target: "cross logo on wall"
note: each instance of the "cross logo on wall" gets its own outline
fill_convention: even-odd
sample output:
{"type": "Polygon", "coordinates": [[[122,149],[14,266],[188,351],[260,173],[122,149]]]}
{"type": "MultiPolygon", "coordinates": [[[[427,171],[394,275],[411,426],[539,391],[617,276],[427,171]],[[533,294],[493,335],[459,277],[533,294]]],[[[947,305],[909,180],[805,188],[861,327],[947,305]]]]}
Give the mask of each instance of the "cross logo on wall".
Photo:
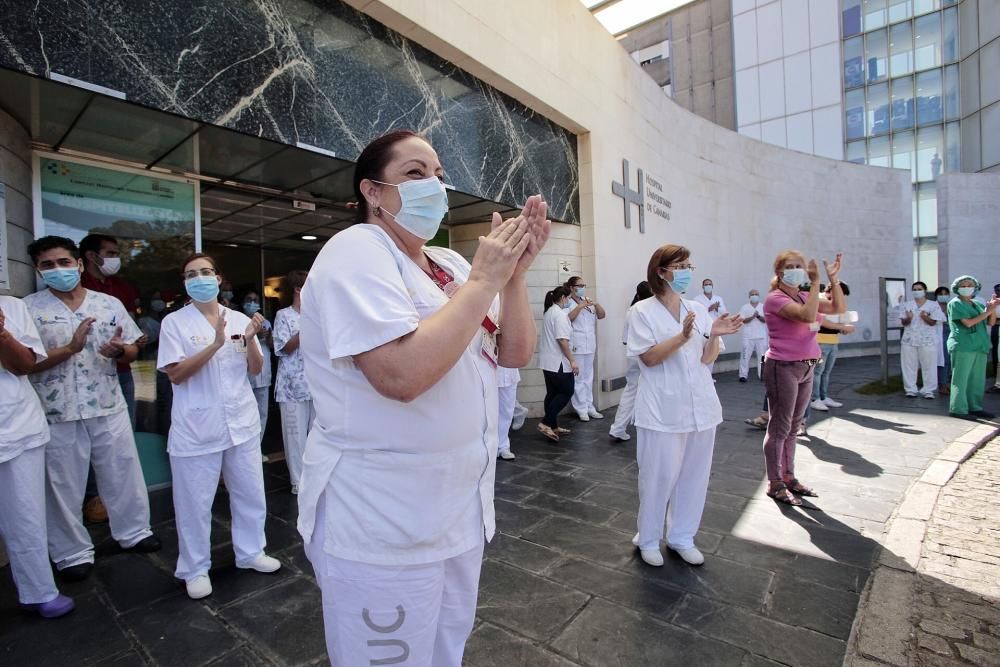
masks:
{"type": "Polygon", "coordinates": [[[626,228],[631,228],[631,204],[638,205],[639,219],[639,233],[645,233],[644,175],[642,168],[638,169],[638,190],[630,190],[630,171],[628,159],[623,159],[623,176],[622,183],[612,181],[612,190],[613,194],[622,198],[624,205],[624,220],[626,228]]]}

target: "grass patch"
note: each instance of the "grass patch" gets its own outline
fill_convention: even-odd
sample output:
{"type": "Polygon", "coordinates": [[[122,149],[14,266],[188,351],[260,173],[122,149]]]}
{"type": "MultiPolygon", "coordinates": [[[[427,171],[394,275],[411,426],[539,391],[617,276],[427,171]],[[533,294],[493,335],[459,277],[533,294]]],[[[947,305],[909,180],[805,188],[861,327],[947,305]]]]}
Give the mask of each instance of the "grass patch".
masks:
{"type": "Polygon", "coordinates": [[[863,395],[872,395],[879,396],[902,392],[903,390],[902,376],[891,376],[887,384],[879,380],[868,383],[856,388],[856,392],[863,395]]]}

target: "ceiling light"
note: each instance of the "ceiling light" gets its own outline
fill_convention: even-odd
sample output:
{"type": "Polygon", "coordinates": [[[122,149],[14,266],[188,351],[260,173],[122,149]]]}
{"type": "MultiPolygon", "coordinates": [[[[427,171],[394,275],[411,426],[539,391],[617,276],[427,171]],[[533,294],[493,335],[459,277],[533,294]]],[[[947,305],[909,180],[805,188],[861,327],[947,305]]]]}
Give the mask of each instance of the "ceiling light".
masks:
{"type": "Polygon", "coordinates": [[[313,235],[302,235],[301,238],[302,240],[311,241],[317,240],[317,236],[313,235]]]}

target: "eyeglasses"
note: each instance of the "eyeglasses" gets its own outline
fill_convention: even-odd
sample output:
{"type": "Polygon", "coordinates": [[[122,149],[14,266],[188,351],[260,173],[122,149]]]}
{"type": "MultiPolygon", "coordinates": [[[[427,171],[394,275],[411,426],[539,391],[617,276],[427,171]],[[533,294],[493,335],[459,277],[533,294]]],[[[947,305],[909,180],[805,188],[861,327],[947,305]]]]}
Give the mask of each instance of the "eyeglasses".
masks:
{"type": "Polygon", "coordinates": [[[199,270],[193,270],[185,272],[182,275],[185,280],[192,279],[200,276],[203,277],[209,277],[217,275],[216,269],[206,267],[199,270]]]}
{"type": "Polygon", "coordinates": [[[667,270],[678,270],[676,269],[685,270],[690,270],[694,271],[696,267],[688,262],[687,264],[669,265],[665,267],[667,270]]]}

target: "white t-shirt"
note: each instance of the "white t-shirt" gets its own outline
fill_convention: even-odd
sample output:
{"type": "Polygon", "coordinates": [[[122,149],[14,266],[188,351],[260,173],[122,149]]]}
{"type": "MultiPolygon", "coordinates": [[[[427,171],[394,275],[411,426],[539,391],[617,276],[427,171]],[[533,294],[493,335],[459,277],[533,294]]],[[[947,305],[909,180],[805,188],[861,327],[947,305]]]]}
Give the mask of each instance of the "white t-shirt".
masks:
{"type": "Polygon", "coordinates": [[[290,306],[278,311],[275,321],[273,337],[275,352],[278,357],[278,369],[275,384],[275,399],[277,403],[312,401],[305,375],[301,345],[290,353],[284,349],[289,340],[300,332],[300,313],[290,306]]]}
{"type": "MultiPolygon", "coordinates": [[[[38,397],[27,377],[15,375],[0,364],[0,441],[0,463],[11,460],[26,450],[44,445],[49,439],[49,428],[38,397]]],[[[0,307],[5,317],[5,328],[14,339],[34,352],[36,363],[47,358],[46,350],[41,340],[27,308],[22,301],[14,297],[0,295],[0,307]]]]}
{"type": "MultiPolygon", "coordinates": [[[[271,352],[270,348],[266,343],[262,343],[259,335],[257,341],[262,351],[263,361],[261,372],[255,375],[248,375],[251,387],[255,389],[260,388],[269,387],[272,381],[272,373],[271,352]]],[[[265,319],[262,326],[262,331],[271,331],[272,327],[271,323],[265,319]]]]}
{"type": "MultiPolygon", "coordinates": [[[[596,326],[598,319],[595,312],[596,308],[591,305],[580,310],[575,319],[571,320],[572,330],[570,341],[572,352],[579,354],[594,354],[596,350],[596,326]]],[[[567,316],[577,306],[576,302],[571,301],[571,308],[567,311],[567,316]]]]}
{"type": "Polygon", "coordinates": [[[914,299],[901,304],[899,312],[901,318],[908,311],[914,315],[908,326],[904,327],[901,343],[916,347],[926,347],[938,344],[940,339],[937,329],[937,324],[927,324],[920,315],[919,310],[924,312],[937,323],[944,320],[946,316],[937,301],[925,300],[922,306],[918,307],[914,299]]]}
{"type": "Polygon", "coordinates": [[[129,345],[143,335],[118,298],[87,289],[84,300],[75,312],[48,289],[25,296],[23,300],[30,313],[46,350],[68,345],[81,322],[90,316],[94,319],[83,349],[58,365],[30,376],[30,381],[38,394],[49,423],[57,423],[110,415],[127,410],[117,373],[116,360],[101,355],[99,349],[114,336],[117,328],[122,327],[122,340],[129,345]]]}
{"type": "Polygon", "coordinates": [[[695,312],[695,329],[686,343],[661,363],[651,367],[640,362],[640,380],[635,407],[635,426],[656,431],[674,433],[688,433],[706,430],[722,422],[722,411],[709,366],[700,361],[707,341],[703,334],[710,333],[713,320],[702,305],[683,298],[679,322],[655,296],[636,303],[629,312],[628,356],[637,358],[655,345],[680,333],[683,328],[682,322],[689,312],[695,312]]]}
{"type": "Polygon", "coordinates": [[[713,294],[711,298],[706,297],[703,292],[694,297],[694,301],[705,307],[706,310],[712,318],[713,320],[716,319],[723,314],[727,313],[727,309],[723,300],[720,296],[713,294]],[[708,311],[709,306],[715,303],[719,303],[719,308],[714,311],[708,311]]]}
{"type": "MultiPolygon", "coordinates": [[[[748,323],[744,323],[741,329],[743,340],[750,340],[767,339],[767,328],[765,322],[755,319],[748,323]]],[[[759,302],[755,307],[753,304],[748,303],[742,306],[739,312],[739,316],[741,320],[745,320],[757,314],[764,318],[764,309],[763,302],[759,302]]]]}
{"type": "MultiPolygon", "coordinates": [[[[197,456],[217,452],[258,439],[260,435],[260,418],[247,373],[247,345],[260,346],[255,336],[245,341],[244,333],[251,320],[246,315],[218,304],[220,313],[225,313],[227,342],[205,365],[183,383],[173,385],[172,419],[168,439],[168,452],[171,456],[184,457],[197,456]]],[[[195,305],[190,303],[162,320],[157,363],[158,370],[165,370],[166,366],[183,361],[208,347],[215,340],[215,329],[195,305]]]]}
{"type": "MultiPolygon", "coordinates": [[[[479,327],[455,365],[433,386],[407,404],[379,395],[352,358],[406,335],[446,304],[449,298],[377,225],[354,225],[328,241],[313,264],[302,293],[301,338],[306,373],[317,416],[307,441],[299,497],[298,529],[307,543],[312,541],[317,503],[325,491],[326,520],[324,550],[335,557],[381,565],[414,565],[440,561],[468,551],[495,534],[493,490],[498,443],[497,434],[498,381],[496,368],[482,355],[484,329],[479,327]]],[[[423,252],[462,285],[471,271],[468,262],[450,249],[426,247],[423,252]]],[[[495,299],[490,312],[495,322],[499,316],[499,299],[495,299]]]]}
{"type": "Polygon", "coordinates": [[[554,304],[544,313],[542,330],[538,347],[538,363],[540,369],[552,372],[560,372],[560,364],[562,372],[571,372],[571,364],[568,358],[564,355],[561,347],[557,341],[562,340],[570,341],[573,329],[572,324],[566,311],[561,308],[556,304],[554,304]]]}

